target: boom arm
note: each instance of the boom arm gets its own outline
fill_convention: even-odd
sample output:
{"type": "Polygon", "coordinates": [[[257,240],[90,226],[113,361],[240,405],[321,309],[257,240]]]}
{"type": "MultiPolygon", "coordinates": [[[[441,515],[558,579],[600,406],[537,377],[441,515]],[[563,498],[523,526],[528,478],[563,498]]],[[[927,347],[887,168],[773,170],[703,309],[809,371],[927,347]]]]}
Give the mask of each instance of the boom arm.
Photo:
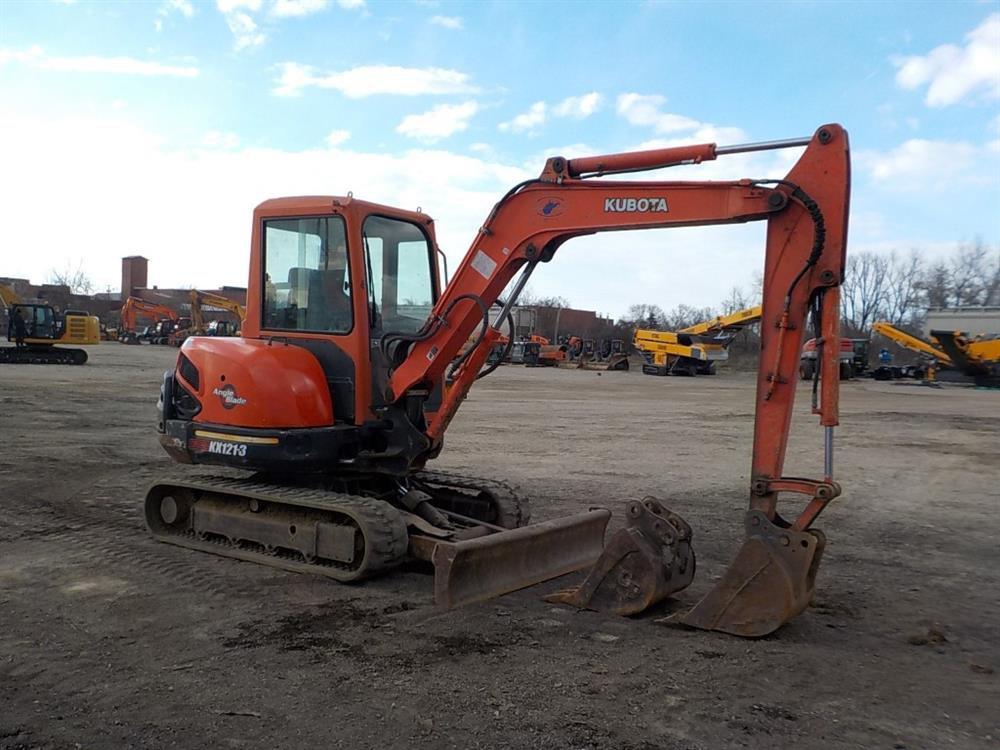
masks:
{"type": "Polygon", "coordinates": [[[8,308],[12,305],[21,302],[20,298],[13,289],[3,284],[0,284],[0,304],[4,309],[8,308]]]}
{"type": "Polygon", "coordinates": [[[897,328],[886,321],[877,321],[872,325],[872,330],[899,345],[935,359],[940,363],[947,366],[953,366],[952,359],[943,351],[932,344],[897,328]]]}
{"type": "Polygon", "coordinates": [[[721,331],[728,329],[740,329],[746,326],[759,322],[762,312],[762,306],[758,305],[753,307],[741,310],[725,315],[721,315],[685,328],[680,329],[679,333],[685,333],[695,335],[701,335],[712,332],[721,331]]]}
{"type": "Polygon", "coordinates": [[[225,310],[237,316],[241,325],[245,321],[246,315],[245,307],[237,302],[221,295],[198,290],[191,290],[190,294],[191,308],[192,330],[203,333],[206,328],[201,306],[205,305],[225,310]]]}
{"type": "Polygon", "coordinates": [[[601,231],[735,223],[768,220],[763,293],[761,363],[758,375],[751,506],[774,520],[777,491],[802,492],[814,498],[793,524],[798,531],[807,528],[838,490],[832,482],[832,427],[838,423],[839,287],[844,272],[850,177],[848,135],[839,125],[821,127],[811,139],[730,149],[717,148],[712,144],[567,161],[559,157],[550,159],[540,177],[517,186],[495,206],[422,331],[418,335],[388,334],[382,342],[397,341],[410,346],[389,379],[388,400],[418,399],[443,381],[450,364],[519,269],[524,268],[501,316],[453,373],[439,409],[425,412],[427,437],[436,445],[479,372],[514,301],[538,262],[548,262],[567,239],[601,231]],[[812,407],[826,428],[824,481],[783,479],[782,471],[797,379],[799,356],[810,307],[820,320],[822,399],[812,407]],[[587,175],[642,171],[680,163],[695,163],[739,150],[807,145],[806,150],[784,180],[744,180],[724,182],[624,182],[587,179],[587,175]]]}

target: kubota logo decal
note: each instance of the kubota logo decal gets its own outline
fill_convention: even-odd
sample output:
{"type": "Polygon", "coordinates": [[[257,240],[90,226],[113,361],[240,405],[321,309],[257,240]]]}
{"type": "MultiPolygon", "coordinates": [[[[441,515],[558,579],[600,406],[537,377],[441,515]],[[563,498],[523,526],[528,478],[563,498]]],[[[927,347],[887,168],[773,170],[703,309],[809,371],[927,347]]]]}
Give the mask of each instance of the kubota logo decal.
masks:
{"type": "Polygon", "coordinates": [[[561,198],[553,197],[540,198],[537,202],[537,213],[544,218],[551,218],[563,214],[565,210],[565,206],[564,202],[561,198]]]}
{"type": "Polygon", "coordinates": [[[215,388],[212,393],[220,398],[220,401],[224,409],[232,409],[246,404],[247,400],[237,394],[235,387],[230,383],[221,388],[215,388]]]}
{"type": "Polygon", "coordinates": [[[652,198],[606,198],[604,205],[604,212],[634,212],[638,213],[655,212],[668,212],[667,198],[659,197],[652,198]]]}

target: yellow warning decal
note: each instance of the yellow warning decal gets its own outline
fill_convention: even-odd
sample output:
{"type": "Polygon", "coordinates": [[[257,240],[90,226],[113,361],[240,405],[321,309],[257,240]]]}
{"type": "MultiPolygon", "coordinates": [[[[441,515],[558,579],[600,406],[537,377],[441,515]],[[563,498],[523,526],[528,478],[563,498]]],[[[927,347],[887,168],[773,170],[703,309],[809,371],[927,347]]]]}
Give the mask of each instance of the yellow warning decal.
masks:
{"type": "Polygon", "coordinates": [[[195,430],[195,436],[208,439],[230,441],[248,444],[267,445],[277,445],[280,439],[273,437],[260,437],[239,435],[213,432],[202,430],[195,430]]]}

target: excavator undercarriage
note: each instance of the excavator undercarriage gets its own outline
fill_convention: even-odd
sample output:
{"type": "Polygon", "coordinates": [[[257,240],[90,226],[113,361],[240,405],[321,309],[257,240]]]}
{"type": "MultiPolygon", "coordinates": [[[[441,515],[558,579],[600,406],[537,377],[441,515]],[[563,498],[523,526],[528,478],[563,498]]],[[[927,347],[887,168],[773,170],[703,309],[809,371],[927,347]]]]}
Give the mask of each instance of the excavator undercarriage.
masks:
{"type": "Polygon", "coordinates": [[[597,510],[530,526],[528,501],[509,483],[437,472],[419,472],[410,479],[410,489],[374,475],[335,484],[321,480],[302,486],[302,479],[256,475],[247,479],[208,476],[181,482],[157,482],[148,489],[145,504],[146,523],[153,536],[162,541],[222,556],[279,567],[296,572],[320,574],[342,582],[361,581],[395,566],[410,557],[433,564],[435,575],[434,596],[436,605],[453,606],[484,600],[587,567],[600,556],[610,511],[597,510]]]}

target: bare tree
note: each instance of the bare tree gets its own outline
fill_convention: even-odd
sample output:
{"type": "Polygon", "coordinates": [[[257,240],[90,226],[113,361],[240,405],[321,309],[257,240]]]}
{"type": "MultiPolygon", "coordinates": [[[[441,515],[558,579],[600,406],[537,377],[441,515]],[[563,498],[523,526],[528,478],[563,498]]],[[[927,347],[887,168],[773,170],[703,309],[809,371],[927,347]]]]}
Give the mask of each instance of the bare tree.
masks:
{"type": "Polygon", "coordinates": [[[887,320],[894,325],[915,324],[918,318],[922,317],[924,295],[921,282],[924,274],[924,266],[921,254],[915,248],[906,257],[900,258],[893,252],[889,257],[888,280],[884,309],[878,316],[887,320]]]}
{"type": "Polygon", "coordinates": [[[973,242],[961,244],[949,260],[936,262],[921,278],[920,286],[929,307],[956,307],[1000,304],[1000,247],[990,248],[978,239],[973,242]]]}
{"type": "Polygon", "coordinates": [[[81,259],[74,270],[71,264],[67,264],[61,271],[56,269],[50,269],[48,276],[48,283],[66,286],[70,289],[71,293],[81,295],[90,295],[93,291],[94,285],[91,279],[82,269],[83,263],[81,259]]]}
{"type": "Polygon", "coordinates": [[[841,289],[844,321],[860,332],[867,332],[872,324],[886,307],[889,290],[889,257],[869,252],[861,252],[848,258],[845,276],[841,289]]]}
{"type": "Polygon", "coordinates": [[[957,252],[952,258],[950,265],[951,279],[950,278],[951,304],[956,307],[983,304],[981,300],[983,291],[984,273],[987,263],[987,247],[978,240],[971,244],[965,243],[960,245],[957,252]]]}
{"type": "Polygon", "coordinates": [[[646,303],[630,305],[628,311],[624,317],[619,320],[619,325],[633,328],[650,328],[654,329],[664,327],[666,317],[662,309],[658,305],[646,303]]]}
{"type": "Polygon", "coordinates": [[[691,326],[695,324],[715,317],[715,312],[711,307],[697,308],[682,304],[674,308],[666,314],[665,322],[668,329],[675,331],[691,326]]]}
{"type": "Polygon", "coordinates": [[[518,304],[525,306],[547,307],[554,308],[567,308],[571,307],[569,300],[560,296],[540,296],[534,293],[530,286],[526,286],[522,291],[518,299],[518,304]]]}
{"type": "Polygon", "coordinates": [[[923,276],[920,283],[928,307],[947,307],[951,298],[951,275],[947,264],[943,262],[936,262],[923,276]]]}
{"type": "Polygon", "coordinates": [[[986,258],[983,269],[983,285],[984,291],[982,304],[988,306],[1000,306],[1000,246],[997,246],[986,258]]]}
{"type": "Polygon", "coordinates": [[[734,285],[728,293],[726,297],[719,306],[723,314],[730,314],[752,306],[750,295],[740,287],[734,285]]]}

